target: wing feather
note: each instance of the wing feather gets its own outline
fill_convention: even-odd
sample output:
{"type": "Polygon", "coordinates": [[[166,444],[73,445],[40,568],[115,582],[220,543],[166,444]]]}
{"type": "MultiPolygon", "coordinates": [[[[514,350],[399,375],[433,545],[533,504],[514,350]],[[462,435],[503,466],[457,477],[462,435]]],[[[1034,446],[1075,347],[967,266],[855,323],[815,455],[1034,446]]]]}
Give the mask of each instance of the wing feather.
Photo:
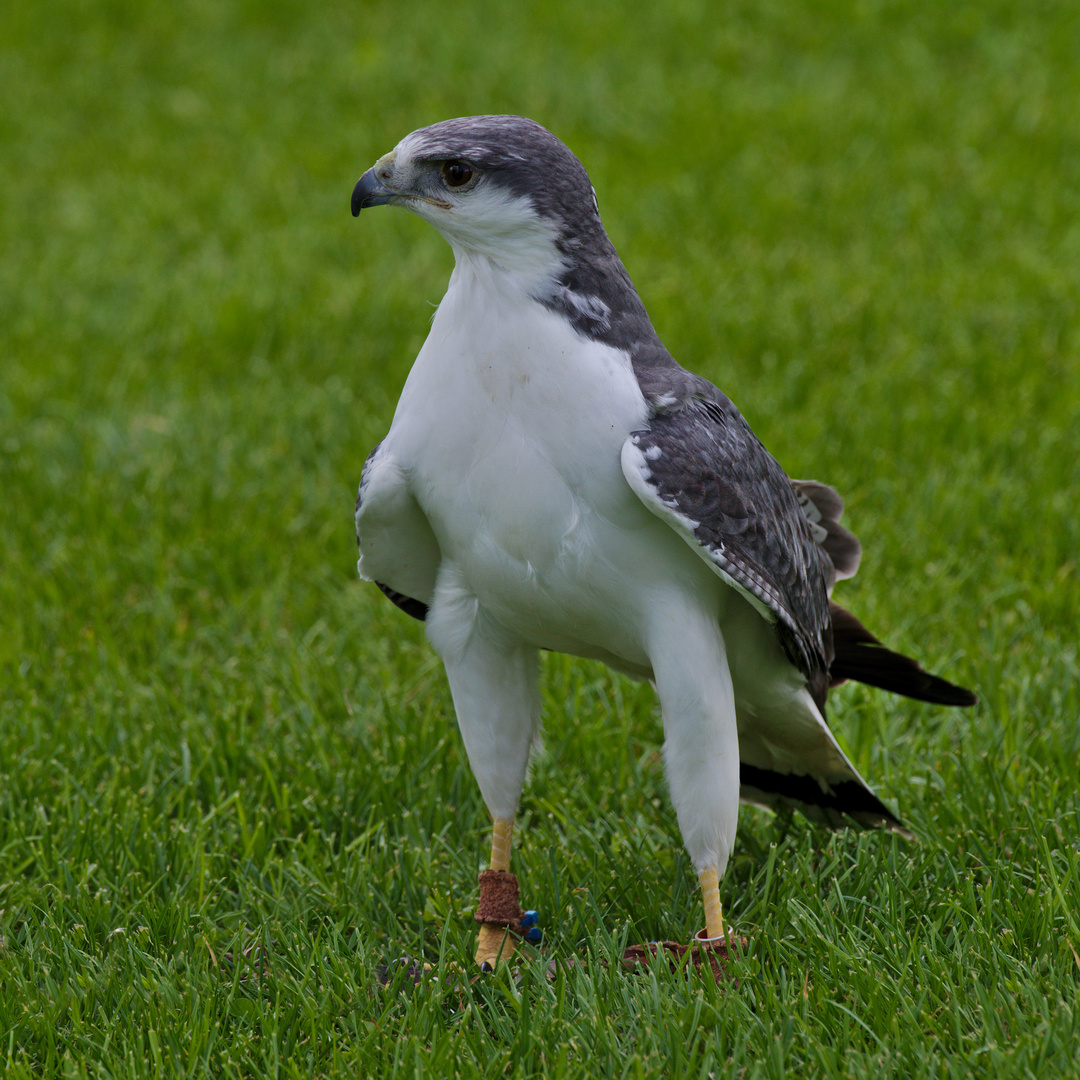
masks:
{"type": "Polygon", "coordinates": [[[404,471],[382,441],[373,449],[366,462],[361,476],[355,512],[356,533],[359,552],[358,571],[362,578],[373,581],[394,604],[416,619],[425,619],[434,590],[436,576],[441,557],[436,538],[425,515],[411,494],[404,471]]]}
{"type": "Polygon", "coordinates": [[[657,409],[646,428],[633,432],[623,448],[622,465],[628,483],[647,507],[674,527],[728,583],[733,585],[764,615],[776,624],[779,639],[792,662],[806,675],[815,698],[824,698],[832,655],[831,623],[827,591],[834,570],[828,556],[815,540],[810,523],[789,478],[756,437],[734,405],[717,389],[701,379],[694,392],[672,408],[657,409]]]}

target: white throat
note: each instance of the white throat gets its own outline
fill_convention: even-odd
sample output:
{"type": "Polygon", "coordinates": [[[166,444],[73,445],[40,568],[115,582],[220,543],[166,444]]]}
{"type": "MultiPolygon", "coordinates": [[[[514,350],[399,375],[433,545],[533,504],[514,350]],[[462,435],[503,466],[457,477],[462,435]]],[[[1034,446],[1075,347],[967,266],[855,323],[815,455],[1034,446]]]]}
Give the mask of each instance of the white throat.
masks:
{"type": "Polygon", "coordinates": [[[538,299],[552,294],[566,263],[556,247],[557,228],[537,215],[529,200],[504,191],[493,190],[473,196],[474,202],[466,209],[459,206],[449,210],[423,204],[413,207],[415,212],[437,228],[454,250],[456,264],[455,273],[502,274],[527,296],[538,299]]]}

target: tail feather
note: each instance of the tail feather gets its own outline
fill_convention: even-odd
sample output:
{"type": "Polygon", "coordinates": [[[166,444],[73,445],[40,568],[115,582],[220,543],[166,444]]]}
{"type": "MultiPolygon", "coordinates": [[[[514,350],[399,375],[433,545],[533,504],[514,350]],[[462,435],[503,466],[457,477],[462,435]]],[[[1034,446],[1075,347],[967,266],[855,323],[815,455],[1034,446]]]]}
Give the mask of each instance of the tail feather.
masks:
{"type": "Polygon", "coordinates": [[[744,761],[741,765],[741,799],[774,810],[788,808],[797,809],[810,820],[836,828],[857,825],[867,828],[883,827],[908,835],[899,818],[858,778],[825,784],[814,776],[785,773],[757,767],[744,761]]]}
{"type": "Polygon", "coordinates": [[[970,691],[925,671],[917,661],[887,648],[849,612],[830,601],[835,656],[830,669],[831,687],[850,679],[922,701],[953,706],[971,706],[978,702],[977,696],[970,691]]]}

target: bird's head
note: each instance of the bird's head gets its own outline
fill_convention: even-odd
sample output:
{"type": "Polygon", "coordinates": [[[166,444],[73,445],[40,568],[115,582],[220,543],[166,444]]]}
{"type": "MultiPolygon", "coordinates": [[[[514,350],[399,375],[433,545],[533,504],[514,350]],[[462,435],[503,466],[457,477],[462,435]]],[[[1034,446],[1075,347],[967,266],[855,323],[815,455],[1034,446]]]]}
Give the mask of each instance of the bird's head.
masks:
{"type": "Polygon", "coordinates": [[[486,260],[519,284],[532,298],[564,316],[582,335],[640,354],[657,354],[672,362],[656,336],[644,308],[601,223],[595,195],[586,170],[565,144],[536,122],[512,115],[453,118],[412,132],[361,177],[352,194],[352,213],[377,205],[402,205],[435,226],[454,248],[456,260],[486,260]]]}
{"type": "Polygon", "coordinates": [[[486,257],[509,270],[544,277],[557,276],[569,252],[592,240],[606,242],[588,175],[579,161],[562,142],[536,122],[516,116],[480,116],[447,120],[411,133],[362,176],[354,188],[351,205],[354,216],[371,206],[396,205],[410,210],[436,227],[460,255],[486,257]]]}

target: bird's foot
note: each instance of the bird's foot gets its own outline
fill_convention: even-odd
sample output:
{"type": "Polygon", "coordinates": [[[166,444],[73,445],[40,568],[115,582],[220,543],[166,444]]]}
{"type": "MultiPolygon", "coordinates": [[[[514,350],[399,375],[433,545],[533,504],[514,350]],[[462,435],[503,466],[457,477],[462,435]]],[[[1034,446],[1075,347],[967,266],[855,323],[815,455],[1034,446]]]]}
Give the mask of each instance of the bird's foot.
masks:
{"type": "Polygon", "coordinates": [[[690,945],[672,941],[652,942],[631,946],[626,949],[623,956],[623,966],[630,971],[640,966],[647,967],[657,957],[664,957],[672,971],[710,971],[717,984],[730,979],[736,986],[738,982],[729,971],[730,964],[737,960],[748,944],[746,937],[737,937],[729,928],[727,937],[709,938],[704,930],[698,933],[690,945]]]}
{"type": "Polygon", "coordinates": [[[499,960],[506,961],[515,953],[519,940],[538,945],[544,935],[538,924],[537,911],[523,911],[518,902],[519,888],[516,876],[505,870],[485,870],[479,874],[480,898],[474,918],[480,925],[475,960],[481,970],[492,971],[499,960]]]}

